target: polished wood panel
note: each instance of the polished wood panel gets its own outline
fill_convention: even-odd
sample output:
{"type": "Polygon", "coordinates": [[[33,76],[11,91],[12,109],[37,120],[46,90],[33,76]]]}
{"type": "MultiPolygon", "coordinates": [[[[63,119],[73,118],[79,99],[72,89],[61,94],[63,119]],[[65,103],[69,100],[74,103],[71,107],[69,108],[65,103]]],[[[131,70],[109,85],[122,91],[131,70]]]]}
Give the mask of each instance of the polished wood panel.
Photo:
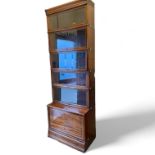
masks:
{"type": "Polygon", "coordinates": [[[65,4],[54,7],[49,9],[45,10],[47,15],[49,15],[63,11],[70,9],[76,8],[82,6],[83,6],[87,4],[87,0],[85,0],[81,1],[83,0],[79,0],[71,2],[65,4]]]}
{"type": "Polygon", "coordinates": [[[84,138],[84,134],[83,127],[85,125],[80,125],[84,123],[83,117],[80,116],[72,113],[65,112],[65,111],[52,108],[50,110],[50,129],[54,129],[64,133],[68,135],[71,135],[79,138],[82,139],[84,138]]]}
{"type": "Polygon", "coordinates": [[[73,107],[69,105],[67,105],[61,104],[57,102],[54,102],[50,104],[46,107],[51,108],[53,108],[61,110],[72,113],[76,113],[75,114],[84,116],[89,110],[87,107],[79,108],[81,107],[73,107]]]}
{"type": "Polygon", "coordinates": [[[84,86],[80,86],[78,85],[74,86],[65,84],[60,84],[56,83],[54,84],[53,85],[53,86],[61,88],[64,87],[62,88],[67,88],[76,89],[83,90],[87,90],[90,89],[84,86]]]}
{"type": "Polygon", "coordinates": [[[86,141],[81,141],[74,138],[69,137],[62,133],[57,131],[51,130],[49,128],[48,132],[48,136],[51,138],[58,140],[58,141],[63,143],[76,149],[80,151],[85,152],[87,147],[85,146],[87,146],[86,143],[87,145],[86,141]]]}

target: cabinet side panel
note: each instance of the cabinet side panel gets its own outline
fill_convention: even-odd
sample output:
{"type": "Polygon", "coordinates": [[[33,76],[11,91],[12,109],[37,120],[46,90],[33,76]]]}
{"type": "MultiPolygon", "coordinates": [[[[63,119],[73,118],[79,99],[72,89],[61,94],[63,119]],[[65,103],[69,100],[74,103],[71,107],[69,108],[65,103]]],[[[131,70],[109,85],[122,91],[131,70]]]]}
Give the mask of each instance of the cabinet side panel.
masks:
{"type": "Polygon", "coordinates": [[[95,112],[95,108],[91,110],[90,109],[86,116],[85,127],[86,140],[88,143],[89,146],[95,138],[96,136],[96,127],[95,112]]]}
{"type": "Polygon", "coordinates": [[[87,18],[88,22],[87,35],[87,46],[89,50],[88,55],[88,61],[89,79],[89,83],[90,87],[89,94],[89,106],[90,110],[86,116],[86,136],[87,140],[93,140],[96,136],[96,126],[95,109],[95,31],[94,26],[94,7],[93,3],[88,3],[87,8],[87,18]]]}
{"type": "Polygon", "coordinates": [[[91,108],[95,108],[95,55],[94,40],[94,29],[93,29],[89,27],[87,29],[87,38],[88,36],[87,44],[89,49],[88,54],[88,62],[89,78],[89,84],[90,88],[89,93],[89,107],[91,108]]]}
{"type": "Polygon", "coordinates": [[[89,4],[88,2],[87,9],[87,15],[88,25],[93,28],[94,28],[94,4],[90,2],[89,4]]]}

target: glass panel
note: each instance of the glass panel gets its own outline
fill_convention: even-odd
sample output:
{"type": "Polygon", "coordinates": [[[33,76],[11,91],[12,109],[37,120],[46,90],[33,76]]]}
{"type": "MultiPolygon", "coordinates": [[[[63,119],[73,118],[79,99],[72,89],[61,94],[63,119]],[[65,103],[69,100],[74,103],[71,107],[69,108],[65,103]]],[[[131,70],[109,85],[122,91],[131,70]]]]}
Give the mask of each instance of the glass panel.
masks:
{"type": "Polygon", "coordinates": [[[78,85],[82,86],[86,86],[86,75],[88,75],[84,72],[78,73],[74,73],[58,72],[53,72],[52,76],[53,78],[53,83],[59,84],[63,84],[71,86],[75,86],[78,85]]]}
{"type": "Polygon", "coordinates": [[[76,25],[81,24],[85,24],[86,22],[86,7],[78,7],[80,8],[72,9],[68,10],[63,12],[54,14],[47,16],[48,22],[48,29],[53,31],[59,28],[62,29],[60,28],[65,28],[76,25]]]}
{"type": "Polygon", "coordinates": [[[51,67],[54,68],[70,69],[82,69],[86,68],[86,53],[84,52],[78,52],[72,51],[74,52],[64,52],[52,54],[51,55],[50,60],[51,58],[51,67]]]}
{"type": "Polygon", "coordinates": [[[48,30],[53,30],[57,28],[58,27],[57,18],[57,14],[52,14],[54,15],[47,16],[48,24],[48,30]]]}
{"type": "Polygon", "coordinates": [[[85,24],[86,22],[86,16],[85,7],[80,7],[80,8],[68,10],[69,11],[65,11],[59,14],[58,17],[59,28],[64,28],[78,24],[85,24]]]}
{"type": "Polygon", "coordinates": [[[75,29],[77,30],[72,30],[65,32],[59,32],[51,33],[49,36],[50,48],[49,46],[50,50],[57,49],[76,48],[81,47],[86,47],[86,29],[75,29]]]}
{"type": "Polygon", "coordinates": [[[52,89],[54,89],[53,93],[54,97],[54,100],[59,101],[63,103],[74,104],[82,105],[86,105],[87,93],[87,91],[74,89],[66,88],[59,88],[55,87],[52,89]]]}

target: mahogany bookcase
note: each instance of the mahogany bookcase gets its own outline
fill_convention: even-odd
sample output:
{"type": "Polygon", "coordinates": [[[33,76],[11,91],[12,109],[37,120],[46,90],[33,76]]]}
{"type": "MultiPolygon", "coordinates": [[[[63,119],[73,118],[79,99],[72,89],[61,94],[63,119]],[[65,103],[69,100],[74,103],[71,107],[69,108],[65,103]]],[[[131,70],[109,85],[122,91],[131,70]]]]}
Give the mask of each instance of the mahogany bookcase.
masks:
{"type": "Polygon", "coordinates": [[[48,37],[49,43],[49,50],[51,71],[52,87],[52,92],[53,102],[48,105],[48,136],[72,147],[78,150],[85,152],[96,136],[95,105],[95,41],[94,37],[95,33],[94,26],[94,3],[89,0],[77,0],[72,2],[71,2],[51,8],[45,10],[47,18],[48,37]]]}

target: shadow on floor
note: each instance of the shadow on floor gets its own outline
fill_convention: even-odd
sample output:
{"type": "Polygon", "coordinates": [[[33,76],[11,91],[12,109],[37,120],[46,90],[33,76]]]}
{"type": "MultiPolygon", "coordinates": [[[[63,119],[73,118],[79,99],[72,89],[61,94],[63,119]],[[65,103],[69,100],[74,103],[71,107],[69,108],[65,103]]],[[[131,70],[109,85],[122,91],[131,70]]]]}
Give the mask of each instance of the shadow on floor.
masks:
{"type": "Polygon", "coordinates": [[[135,132],[149,127],[155,125],[155,110],[150,110],[152,111],[145,111],[141,112],[133,113],[127,115],[121,116],[117,116],[112,118],[106,119],[101,119],[97,120],[96,125],[97,135],[95,140],[91,146],[90,146],[89,150],[93,150],[118,141],[121,138],[126,135],[131,134],[135,132]]]}

